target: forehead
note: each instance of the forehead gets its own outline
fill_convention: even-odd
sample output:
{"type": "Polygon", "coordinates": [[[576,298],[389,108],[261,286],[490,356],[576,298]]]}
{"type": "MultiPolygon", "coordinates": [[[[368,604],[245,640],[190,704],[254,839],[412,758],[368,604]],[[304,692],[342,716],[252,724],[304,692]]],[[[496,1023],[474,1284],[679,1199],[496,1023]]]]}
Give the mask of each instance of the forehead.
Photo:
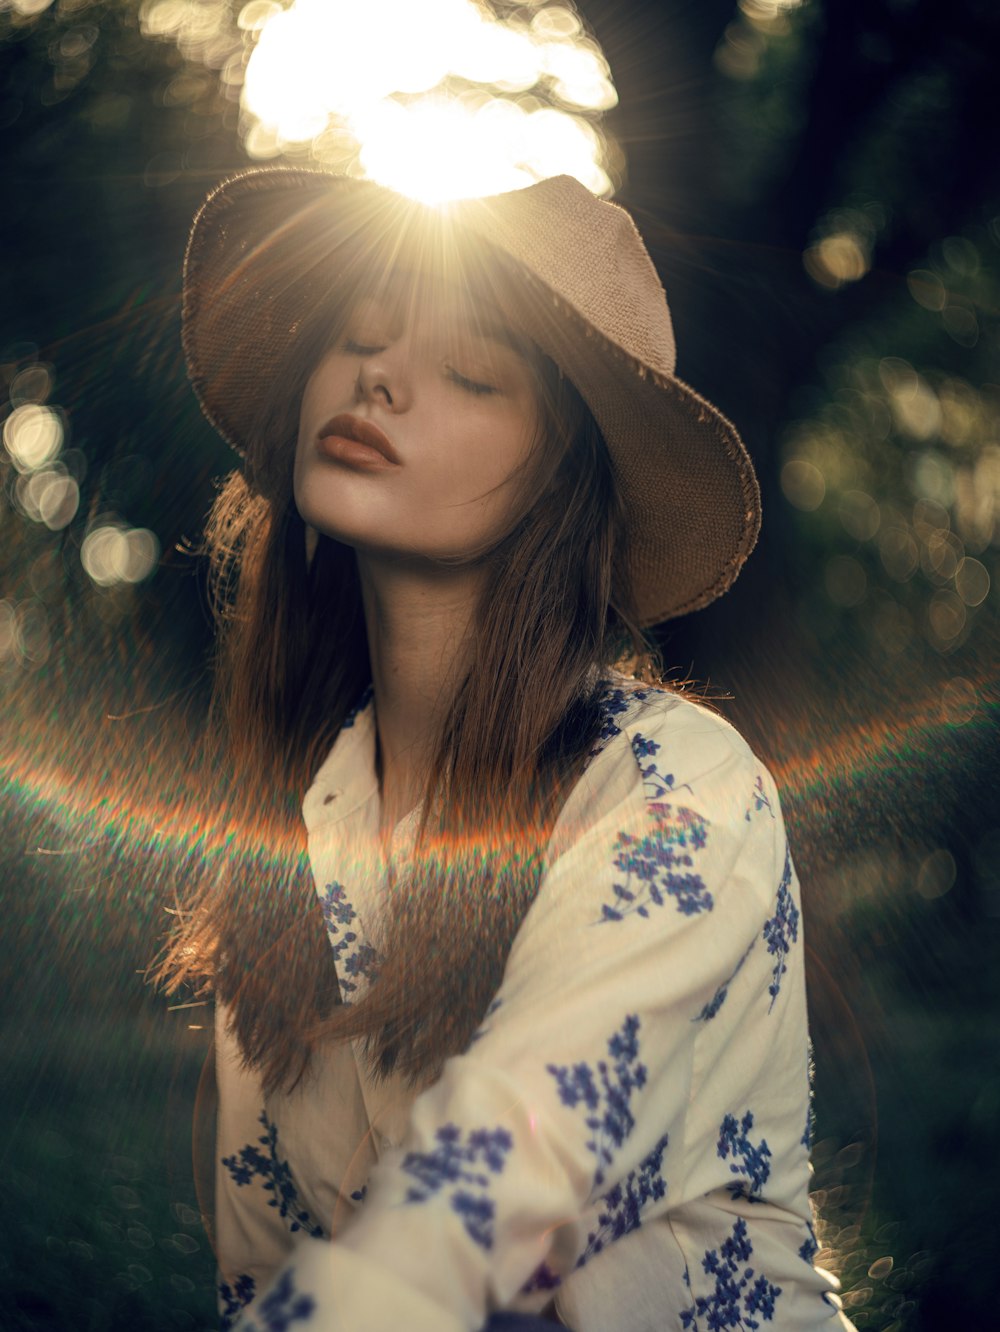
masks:
{"type": "Polygon", "coordinates": [[[510,277],[476,252],[422,250],[413,244],[401,244],[391,256],[383,254],[377,262],[366,265],[355,289],[354,306],[362,304],[383,316],[406,325],[432,323],[448,331],[492,337],[525,351],[528,345],[515,314],[516,306],[510,277]]]}

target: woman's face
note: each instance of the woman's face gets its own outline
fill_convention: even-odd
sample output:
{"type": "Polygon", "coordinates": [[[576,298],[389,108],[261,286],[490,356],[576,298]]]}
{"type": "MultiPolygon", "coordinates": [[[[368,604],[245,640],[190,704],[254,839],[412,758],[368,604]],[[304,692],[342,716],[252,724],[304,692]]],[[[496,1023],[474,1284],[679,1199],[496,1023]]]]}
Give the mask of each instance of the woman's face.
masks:
{"type": "Polygon", "coordinates": [[[307,382],[302,401],[294,471],[294,499],[303,520],[323,533],[356,548],[413,559],[464,560],[483,554],[507,533],[524,504],[525,468],[538,432],[539,411],[536,373],[527,346],[456,288],[422,295],[412,286],[404,295],[366,296],[355,305],[337,342],[322,358],[307,382]]]}

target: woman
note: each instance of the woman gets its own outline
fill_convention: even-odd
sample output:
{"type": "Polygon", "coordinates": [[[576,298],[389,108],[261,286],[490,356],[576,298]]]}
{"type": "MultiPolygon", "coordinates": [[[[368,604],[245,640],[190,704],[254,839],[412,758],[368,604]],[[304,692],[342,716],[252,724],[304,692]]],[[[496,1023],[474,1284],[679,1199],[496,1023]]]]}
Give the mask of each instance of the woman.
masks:
{"type": "Polygon", "coordinates": [[[221,185],[196,218],[185,267],[185,351],[204,410],[245,461],[221,492],[208,527],[220,614],[219,711],[243,815],[225,868],[185,913],[163,971],[170,981],[210,983],[216,995],[219,1102],[216,1223],[224,1321],[240,1328],[465,1329],[553,1319],[582,1332],[846,1325],[827,1297],[809,1213],[807,1037],[797,890],[772,779],[726,722],[685,697],[614,671],[621,659],[649,668],[640,627],[704,605],[730,585],[755,540],[760,512],[754,473],[733,426],[673,376],[674,342],[662,287],[630,218],[566,177],[433,213],[373,184],[302,171],[260,170],[221,185]],[[299,854],[300,801],[308,854],[299,854]]]}

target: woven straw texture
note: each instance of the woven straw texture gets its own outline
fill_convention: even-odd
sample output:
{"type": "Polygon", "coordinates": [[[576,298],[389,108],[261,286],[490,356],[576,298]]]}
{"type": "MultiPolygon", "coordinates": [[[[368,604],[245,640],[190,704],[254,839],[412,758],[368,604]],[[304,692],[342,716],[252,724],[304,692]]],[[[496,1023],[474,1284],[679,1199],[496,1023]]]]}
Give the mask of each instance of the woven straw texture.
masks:
{"type": "MultiPolygon", "coordinates": [[[[702,607],[728,589],[753,546],[760,524],[759,490],[749,458],[736,430],[725,417],[673,374],[677,354],[666,299],[656,271],[628,213],[596,198],[571,177],[555,177],[523,190],[431,210],[369,182],[317,172],[276,168],[248,172],[222,184],[209,197],[195,219],[184,264],[184,347],[191,379],[209,421],[244,457],[260,444],[255,426],[280,364],[287,359],[303,310],[335,305],[358,275],[384,273],[406,253],[424,265],[443,264],[456,252],[505,267],[514,276],[518,309],[505,312],[574,383],[596,418],[608,446],[628,517],[628,559],[640,621],[649,625],[702,607]]],[[[297,403],[289,403],[288,440],[294,440],[297,403]]]]}

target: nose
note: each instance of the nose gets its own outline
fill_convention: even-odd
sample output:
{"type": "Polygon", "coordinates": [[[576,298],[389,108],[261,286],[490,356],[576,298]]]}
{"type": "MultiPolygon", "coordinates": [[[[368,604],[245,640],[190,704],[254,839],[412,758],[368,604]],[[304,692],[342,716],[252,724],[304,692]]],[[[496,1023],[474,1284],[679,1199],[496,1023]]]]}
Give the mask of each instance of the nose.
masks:
{"type": "Polygon", "coordinates": [[[359,402],[369,401],[377,403],[395,414],[407,410],[412,396],[411,375],[408,353],[401,339],[375,351],[361,360],[356,385],[356,397],[359,402]]]}

